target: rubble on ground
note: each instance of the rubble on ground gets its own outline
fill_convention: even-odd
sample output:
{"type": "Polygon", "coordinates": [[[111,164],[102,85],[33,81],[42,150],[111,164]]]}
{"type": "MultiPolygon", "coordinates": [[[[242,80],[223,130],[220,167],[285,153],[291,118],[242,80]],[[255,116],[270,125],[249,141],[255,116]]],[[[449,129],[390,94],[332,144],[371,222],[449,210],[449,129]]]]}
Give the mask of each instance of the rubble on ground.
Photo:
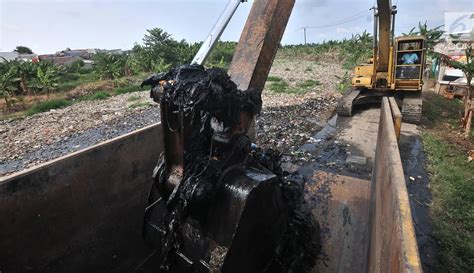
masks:
{"type": "MultiPolygon", "coordinates": [[[[159,111],[155,111],[148,98],[148,92],[137,92],[112,97],[105,100],[80,102],[68,107],[34,115],[23,119],[0,121],[0,177],[4,175],[48,161],[71,152],[76,151],[97,143],[159,121],[159,111]],[[138,102],[144,105],[136,108],[130,107],[138,102]]],[[[263,147],[272,147],[282,151],[286,160],[303,161],[311,158],[308,154],[297,152],[300,144],[310,140],[312,135],[323,127],[332,114],[339,96],[334,85],[333,72],[341,70],[338,64],[317,63],[313,61],[306,61],[282,60],[276,59],[270,74],[278,76],[292,83],[303,80],[312,79],[319,80],[322,85],[304,94],[286,94],[274,93],[265,89],[262,95],[263,107],[262,115],[257,116],[257,143],[263,147]],[[312,67],[312,71],[304,72],[308,67],[312,67]]]]}

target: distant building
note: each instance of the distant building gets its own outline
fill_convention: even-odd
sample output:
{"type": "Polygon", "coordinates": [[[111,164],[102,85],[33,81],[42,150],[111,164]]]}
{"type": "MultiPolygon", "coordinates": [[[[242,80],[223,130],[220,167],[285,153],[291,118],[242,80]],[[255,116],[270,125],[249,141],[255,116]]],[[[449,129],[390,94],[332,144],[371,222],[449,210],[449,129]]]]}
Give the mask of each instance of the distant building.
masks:
{"type": "Polygon", "coordinates": [[[110,54],[113,54],[120,55],[124,54],[124,51],[121,49],[113,49],[111,50],[103,50],[106,52],[110,54]]]}
{"type": "Polygon", "coordinates": [[[78,57],[82,59],[91,59],[92,54],[89,50],[85,49],[76,49],[72,50],[68,48],[66,49],[58,52],[57,51],[55,55],[59,57],[78,57]]]}
{"type": "Polygon", "coordinates": [[[49,61],[56,65],[59,65],[68,66],[75,62],[75,61],[82,60],[82,58],[78,57],[66,56],[46,55],[40,55],[39,58],[40,61],[49,61]]]}
{"type": "MultiPolygon", "coordinates": [[[[432,71],[437,77],[435,89],[439,94],[444,94],[448,89],[457,90],[462,93],[461,88],[467,84],[467,80],[463,71],[446,65],[438,59],[435,59],[432,65],[432,71]]],[[[453,60],[463,63],[466,63],[467,59],[466,54],[466,50],[470,44],[474,43],[474,37],[469,33],[465,33],[453,38],[452,36],[445,35],[443,40],[435,45],[434,51],[447,55],[453,60]]]]}
{"type": "Polygon", "coordinates": [[[3,62],[4,60],[9,61],[15,60],[30,61],[37,61],[38,59],[38,55],[36,54],[20,54],[17,52],[0,52],[0,62],[3,62]]]}
{"type": "Polygon", "coordinates": [[[39,60],[37,54],[21,54],[16,58],[23,61],[30,61],[35,62],[39,60]]]}
{"type": "Polygon", "coordinates": [[[0,62],[4,62],[4,60],[9,61],[17,59],[19,55],[17,52],[0,52],[0,62]]]}
{"type": "Polygon", "coordinates": [[[0,62],[4,62],[4,59],[8,61],[16,59],[26,61],[49,61],[56,65],[68,66],[75,62],[75,61],[82,60],[84,61],[84,68],[89,69],[93,67],[93,55],[99,52],[105,52],[111,54],[115,54],[120,55],[127,54],[131,51],[125,51],[121,49],[104,50],[98,49],[67,49],[59,51],[54,54],[44,54],[40,55],[32,54],[19,54],[16,52],[0,52],[0,62]]]}

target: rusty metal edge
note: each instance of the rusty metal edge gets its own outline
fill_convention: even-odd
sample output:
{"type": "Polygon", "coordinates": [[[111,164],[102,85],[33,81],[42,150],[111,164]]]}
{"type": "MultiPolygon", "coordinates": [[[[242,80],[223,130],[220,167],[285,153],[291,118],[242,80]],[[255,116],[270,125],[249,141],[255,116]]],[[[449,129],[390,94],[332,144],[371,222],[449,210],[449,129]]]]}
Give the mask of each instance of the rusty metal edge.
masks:
{"type": "Polygon", "coordinates": [[[161,123],[156,123],[145,127],[131,132],[121,136],[116,137],[112,139],[104,141],[89,147],[80,150],[60,157],[40,164],[9,175],[8,176],[0,177],[0,185],[6,183],[19,177],[27,175],[39,170],[46,168],[60,161],[71,159],[82,154],[88,153],[101,148],[102,146],[113,144],[113,143],[122,141],[122,140],[141,133],[145,131],[151,130],[156,127],[161,126],[161,123]]]}
{"type": "Polygon", "coordinates": [[[402,120],[402,114],[394,97],[389,97],[389,101],[392,117],[394,124],[395,132],[397,140],[398,141],[399,141],[401,132],[402,120]]]}
{"type": "Polygon", "coordinates": [[[418,248],[411,211],[405,180],[398,144],[395,134],[395,127],[394,127],[392,114],[388,98],[384,97],[382,101],[382,111],[386,111],[385,120],[382,119],[383,115],[381,113],[380,126],[382,122],[385,122],[389,132],[394,132],[393,134],[388,134],[387,136],[389,149],[391,149],[389,162],[391,171],[391,175],[395,176],[393,181],[396,181],[395,193],[398,205],[399,213],[397,213],[400,219],[401,225],[400,231],[403,239],[402,243],[403,247],[402,251],[403,259],[403,263],[402,272],[418,273],[422,272],[418,248]]]}

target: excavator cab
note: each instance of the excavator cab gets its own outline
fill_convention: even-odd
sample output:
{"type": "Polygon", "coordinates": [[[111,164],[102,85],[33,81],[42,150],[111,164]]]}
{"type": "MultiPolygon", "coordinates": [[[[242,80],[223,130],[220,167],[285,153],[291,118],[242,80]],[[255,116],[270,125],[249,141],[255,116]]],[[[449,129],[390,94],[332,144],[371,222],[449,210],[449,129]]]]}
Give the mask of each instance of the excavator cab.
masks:
{"type": "Polygon", "coordinates": [[[394,56],[396,61],[394,62],[395,70],[394,68],[395,73],[394,78],[395,89],[412,90],[421,90],[423,82],[422,81],[425,59],[425,41],[424,37],[416,36],[408,36],[406,37],[400,37],[396,39],[394,56]]]}

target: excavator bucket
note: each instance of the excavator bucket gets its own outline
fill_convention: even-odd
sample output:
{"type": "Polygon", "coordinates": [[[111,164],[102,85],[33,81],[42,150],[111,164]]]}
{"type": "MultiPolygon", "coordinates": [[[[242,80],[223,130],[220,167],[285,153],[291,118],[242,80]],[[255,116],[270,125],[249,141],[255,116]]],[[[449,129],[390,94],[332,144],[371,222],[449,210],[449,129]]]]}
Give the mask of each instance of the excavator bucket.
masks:
{"type": "Polygon", "coordinates": [[[143,270],[161,267],[164,272],[278,272],[313,267],[318,248],[317,228],[311,219],[311,214],[304,202],[303,195],[304,181],[296,176],[285,176],[280,167],[280,154],[274,150],[265,152],[253,147],[247,134],[253,115],[261,109],[261,91],[254,89],[240,91],[224,70],[218,69],[205,69],[199,65],[189,65],[173,69],[169,72],[152,76],[143,83],[152,86],[151,96],[161,105],[165,150],[154,172],[154,181],[145,215],[144,226],[144,239],[157,251],[144,266],[143,270]],[[305,220],[295,219],[296,215],[306,215],[305,220]],[[302,241],[298,245],[292,246],[296,241],[302,241]],[[304,233],[309,236],[303,239],[304,233]]]}
{"type": "Polygon", "coordinates": [[[319,248],[319,230],[303,198],[304,181],[299,176],[284,174],[280,167],[280,154],[275,151],[264,152],[254,146],[247,135],[253,126],[254,116],[261,108],[261,93],[294,4],[294,0],[270,0],[254,2],[229,71],[230,76],[220,69],[206,69],[196,64],[181,67],[149,77],[143,84],[152,86],[151,97],[161,105],[161,116],[163,127],[164,152],[154,172],[154,181],[144,221],[144,236],[149,245],[156,249],[156,253],[143,265],[142,270],[161,268],[165,272],[307,272],[314,264],[319,248]]]}
{"type": "MultiPolygon", "coordinates": [[[[221,187],[216,193],[214,204],[201,219],[187,218],[178,231],[177,236],[182,237],[182,244],[180,249],[176,249],[167,257],[171,272],[265,272],[275,255],[275,251],[285,232],[286,222],[285,224],[286,214],[278,185],[279,181],[275,175],[267,170],[258,170],[247,168],[237,168],[228,172],[223,178],[224,182],[221,187]]],[[[148,209],[146,215],[144,235],[149,244],[157,247],[156,260],[150,261],[149,267],[157,269],[163,262],[163,257],[166,247],[163,243],[168,235],[165,230],[159,228],[170,216],[166,203],[166,198],[159,197],[158,202],[148,209]]]]}

